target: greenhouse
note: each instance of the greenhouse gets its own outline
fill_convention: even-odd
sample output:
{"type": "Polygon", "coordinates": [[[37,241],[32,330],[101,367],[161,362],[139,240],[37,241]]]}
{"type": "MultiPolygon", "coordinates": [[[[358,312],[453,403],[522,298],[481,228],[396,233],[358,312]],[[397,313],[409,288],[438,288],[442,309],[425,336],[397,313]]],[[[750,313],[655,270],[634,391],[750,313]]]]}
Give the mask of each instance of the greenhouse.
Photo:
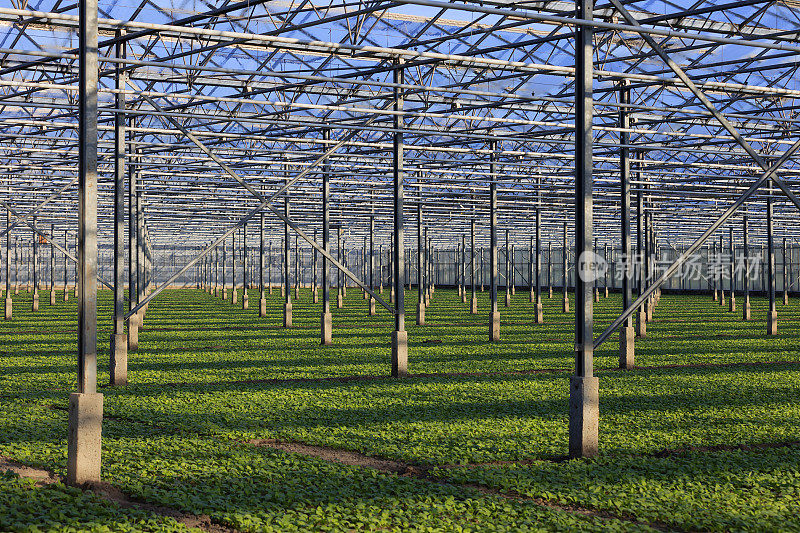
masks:
{"type": "Polygon", "coordinates": [[[5,320],[0,320],[0,531],[800,531],[800,196],[800,3],[785,1],[496,0],[240,0],[9,0],[0,9],[0,282],[5,320]]]}

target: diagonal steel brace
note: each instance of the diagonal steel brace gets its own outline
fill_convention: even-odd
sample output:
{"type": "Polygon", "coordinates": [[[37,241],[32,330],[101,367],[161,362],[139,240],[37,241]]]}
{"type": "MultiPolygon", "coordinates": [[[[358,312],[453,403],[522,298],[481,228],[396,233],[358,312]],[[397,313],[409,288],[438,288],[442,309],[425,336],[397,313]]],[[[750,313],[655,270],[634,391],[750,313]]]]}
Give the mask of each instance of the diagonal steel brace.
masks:
{"type": "MultiPolygon", "coordinates": [[[[158,113],[163,113],[167,120],[184,134],[189,140],[214,161],[229,175],[261,201],[259,205],[228,230],[191,261],[145,298],[125,315],[126,319],[137,312],[182,274],[194,265],[227,237],[265,208],[268,209],[284,222],[343,273],[352,280],[386,309],[395,314],[396,310],[368,287],[353,273],[338,261],[329,253],[316,243],[314,239],[301,230],[294,222],[270,204],[278,196],[285,191],[293,184],[311,172],[311,170],[322,162],[347,142],[356,132],[352,132],[327,151],[313,163],[285,184],[269,197],[265,196],[246,182],[178,121],[164,112],[160,105],[147,95],[140,94],[158,113]]],[[[127,82],[134,90],[141,91],[129,78],[127,82]]],[[[376,119],[376,114],[366,122],[367,125],[376,119]]]]}
{"type": "MultiPolygon", "coordinates": [[[[22,223],[30,228],[30,229],[43,238],[73,262],[77,264],[77,259],[72,255],[68,251],[49,236],[47,235],[37,228],[25,219],[34,213],[30,213],[26,216],[21,215],[12,208],[9,204],[2,200],[0,200],[0,204],[4,207],[22,223]]],[[[113,286],[98,275],[98,280],[108,288],[113,290],[113,286]]]]}
{"type": "MultiPolygon", "coordinates": [[[[663,48],[649,34],[642,32],[641,36],[669,67],[706,108],[734,138],[737,142],[765,172],[769,169],[769,165],[741,135],[731,123],[716,109],[712,103],[681,68],[669,56],[663,48]]],[[[799,210],[800,208],[800,200],[776,174],[772,173],[770,178],[799,210]]],[[[630,25],[642,28],[636,19],[626,9],[619,0],[609,0],[630,25]]]]}
{"type": "MultiPolygon", "coordinates": [[[[0,231],[0,238],[6,235],[8,232],[38,213],[42,209],[66,191],[70,187],[78,182],[78,178],[76,177],[51,195],[35,208],[24,215],[20,215],[11,209],[8,210],[15,216],[16,220],[9,227],[5,228],[0,231]]],[[[7,204],[3,204],[7,207],[7,204]]]]}
{"type": "Polygon", "coordinates": [[[740,207],[789,159],[800,149],[800,139],[799,139],[756,181],[685,251],[663,272],[661,276],[652,283],[637,299],[634,303],[624,310],[622,314],[604,330],[594,342],[595,349],[601,345],[634,311],[640,307],[642,302],[655,292],[657,288],[670,278],[703,243],[740,207]]]}

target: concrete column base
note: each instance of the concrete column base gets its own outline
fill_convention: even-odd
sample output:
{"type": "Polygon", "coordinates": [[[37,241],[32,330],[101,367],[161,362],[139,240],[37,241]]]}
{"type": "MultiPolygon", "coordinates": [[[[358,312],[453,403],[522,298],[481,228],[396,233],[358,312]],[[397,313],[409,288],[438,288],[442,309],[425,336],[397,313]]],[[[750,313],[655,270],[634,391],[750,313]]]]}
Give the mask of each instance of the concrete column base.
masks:
{"type": "Polygon", "coordinates": [[[259,302],[259,317],[266,317],[266,299],[262,297],[259,302]]]}
{"type": "Polygon", "coordinates": [[[13,316],[13,301],[10,297],[6,297],[5,300],[5,320],[11,320],[13,316]]]}
{"type": "Polygon", "coordinates": [[[786,291],[784,291],[783,296],[783,305],[788,305],[789,301],[788,294],[786,291]]]}
{"type": "Polygon", "coordinates": [[[65,287],[64,291],[63,300],[65,302],[67,302],[69,299],[69,292],[67,288],[65,287]]]}
{"type": "Polygon", "coordinates": [[[620,327],[620,331],[619,369],[629,370],[634,368],[635,358],[635,332],[632,326],[620,327]]]}
{"type": "Polygon", "coordinates": [[[32,302],[32,311],[38,311],[39,309],[39,294],[36,292],[34,292],[32,302]]]}
{"type": "Polygon", "coordinates": [[[463,304],[467,303],[467,295],[466,291],[462,291],[462,293],[461,300],[463,304]]]}
{"type": "Polygon", "coordinates": [[[777,311],[768,312],[767,319],[767,335],[777,335],[778,327],[777,315],[777,311]]]}
{"type": "Polygon", "coordinates": [[[490,333],[489,338],[490,342],[496,342],[500,340],[500,312],[492,312],[490,315],[490,333]]]}
{"type": "Polygon", "coordinates": [[[743,305],[742,310],[743,308],[743,321],[749,321],[751,318],[751,307],[749,298],[749,294],[745,299],[743,305]]]}
{"type": "Polygon", "coordinates": [[[608,287],[605,287],[604,292],[604,298],[608,298],[609,296],[609,291],[608,287]]]}
{"type": "Polygon", "coordinates": [[[393,285],[392,288],[390,290],[390,303],[393,304],[395,303],[395,290],[393,285]]]}
{"type": "Polygon", "coordinates": [[[67,484],[77,486],[90,482],[100,482],[101,464],[103,401],[103,395],[98,393],[72,393],[69,398],[68,433],[67,484]]]}
{"type": "Polygon", "coordinates": [[[568,296],[565,295],[563,300],[562,311],[562,312],[567,313],[569,312],[569,300],[568,296]]]}
{"type": "Polygon", "coordinates": [[[471,300],[470,313],[473,314],[477,314],[478,312],[477,297],[473,297],[471,300]]]}
{"type": "Polygon", "coordinates": [[[511,292],[512,296],[516,294],[516,289],[514,285],[512,285],[511,288],[511,292]]]}
{"type": "Polygon", "coordinates": [[[391,377],[403,377],[407,376],[408,370],[408,335],[407,331],[399,331],[395,330],[392,334],[392,362],[391,377]]]}
{"type": "Polygon", "coordinates": [[[127,364],[128,340],[126,334],[112,334],[110,340],[110,386],[124,386],[128,384],[127,369],[127,364]]]}
{"type": "Polygon", "coordinates": [[[736,310],[736,300],[735,298],[732,294],[729,300],[729,312],[735,312],[736,310]]]}
{"type": "Polygon", "coordinates": [[[576,458],[595,457],[598,453],[599,409],[599,381],[597,377],[584,377],[572,376],[570,380],[569,421],[569,457],[576,458]]]}
{"type": "Polygon", "coordinates": [[[713,301],[717,301],[718,299],[718,294],[717,289],[714,289],[713,292],[713,301]]]}
{"type": "Polygon", "coordinates": [[[51,289],[50,294],[50,305],[53,306],[56,304],[56,293],[55,289],[51,289]]]}
{"type": "Polygon", "coordinates": [[[543,322],[543,307],[541,303],[536,303],[535,308],[535,323],[538,324],[542,324],[543,322]]]}
{"type": "Polygon", "coordinates": [[[416,320],[416,324],[421,326],[425,324],[425,309],[424,303],[420,302],[417,305],[416,320]]]}
{"type": "Polygon", "coordinates": [[[292,327],[292,304],[287,302],[284,306],[283,319],[283,327],[292,327]]]}
{"type": "Polygon", "coordinates": [[[720,293],[720,298],[719,302],[720,306],[724,306],[725,304],[725,293],[726,292],[722,291],[720,293]]]}
{"type": "Polygon", "coordinates": [[[323,312],[321,315],[321,336],[320,345],[332,345],[332,314],[329,312],[323,312]]]}
{"type": "Polygon", "coordinates": [[[243,310],[248,310],[249,308],[249,296],[246,290],[243,294],[242,299],[242,306],[243,310]]]}
{"type": "Polygon", "coordinates": [[[314,288],[314,289],[312,292],[313,303],[315,304],[318,303],[318,292],[316,288],[314,288]]]}
{"type": "Polygon", "coordinates": [[[271,295],[273,294],[273,289],[272,285],[269,285],[268,288],[268,294],[271,295]]]}
{"type": "Polygon", "coordinates": [[[295,297],[294,295],[295,300],[299,300],[300,298],[300,290],[298,285],[296,288],[295,286],[295,297]]]}
{"type": "Polygon", "coordinates": [[[139,318],[138,314],[133,314],[128,320],[128,351],[137,351],[139,343],[138,334],[138,328],[139,318]]]}
{"type": "Polygon", "coordinates": [[[362,296],[364,300],[368,300],[369,298],[369,296],[367,292],[362,289],[362,296]]]}
{"type": "Polygon", "coordinates": [[[228,298],[228,293],[227,288],[226,288],[222,290],[222,296],[223,300],[227,300],[228,298]]]}
{"type": "Polygon", "coordinates": [[[652,321],[653,313],[654,306],[652,300],[649,300],[646,305],[646,319],[648,322],[652,321]]]}
{"type": "MultiPolygon", "coordinates": [[[[342,290],[343,297],[346,297],[347,295],[347,286],[345,282],[345,285],[343,285],[342,290]]],[[[346,280],[344,281],[346,282],[346,280]]]]}
{"type": "Polygon", "coordinates": [[[535,292],[533,288],[531,288],[529,296],[529,303],[534,303],[535,301],[535,292]]]}
{"type": "Polygon", "coordinates": [[[292,303],[283,304],[283,327],[288,328],[292,327],[292,303]]]}
{"type": "Polygon", "coordinates": [[[14,288],[14,294],[19,294],[19,288],[20,287],[16,286],[14,288]]]}
{"type": "Polygon", "coordinates": [[[594,300],[596,303],[600,301],[600,296],[599,289],[595,288],[594,291],[594,300]]]}
{"type": "Polygon", "coordinates": [[[636,336],[642,338],[646,337],[646,313],[644,309],[640,308],[637,314],[637,318],[636,329],[637,327],[636,336]]]}
{"type": "Polygon", "coordinates": [[[342,308],[343,306],[343,295],[341,291],[338,291],[337,296],[337,308],[342,308]]]}
{"type": "Polygon", "coordinates": [[[231,302],[234,306],[235,305],[238,303],[238,291],[237,289],[233,289],[231,295],[231,302]]]}
{"type": "Polygon", "coordinates": [[[383,286],[381,283],[379,286],[379,291],[378,289],[379,294],[383,294],[383,286]]]}
{"type": "Polygon", "coordinates": [[[553,292],[552,287],[549,287],[548,290],[548,298],[552,298],[553,294],[553,292]]]}
{"type": "Polygon", "coordinates": [[[369,303],[369,315],[371,316],[375,316],[376,314],[376,301],[374,298],[370,298],[369,303]]]}
{"type": "Polygon", "coordinates": [[[283,286],[281,286],[281,298],[285,298],[285,287],[283,286]]]}
{"type": "Polygon", "coordinates": [[[505,307],[510,307],[511,297],[510,292],[507,291],[505,294],[505,307]]]}

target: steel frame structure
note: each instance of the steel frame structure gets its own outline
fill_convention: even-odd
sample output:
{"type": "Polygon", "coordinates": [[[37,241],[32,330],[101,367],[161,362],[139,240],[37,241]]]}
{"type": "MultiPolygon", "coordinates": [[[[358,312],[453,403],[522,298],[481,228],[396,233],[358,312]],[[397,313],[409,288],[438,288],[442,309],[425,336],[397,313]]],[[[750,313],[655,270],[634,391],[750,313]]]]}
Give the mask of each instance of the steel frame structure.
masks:
{"type": "MultiPolygon", "coordinates": [[[[465,302],[467,278],[475,305],[477,248],[481,251],[480,285],[484,286],[483,248],[488,248],[491,300],[489,341],[499,340],[498,284],[523,278],[511,249],[527,254],[531,299],[541,303],[543,243],[548,248],[547,285],[552,294],[552,245],[563,252],[563,286],[571,266],[576,287],[575,383],[582,389],[571,406],[583,410],[592,371],[592,351],[623,324],[627,330],[658,301],[659,287],[716,232],[728,236],[728,249],[767,247],[771,313],[775,313],[774,239],[797,242],[800,232],[796,224],[800,99],[800,6],[793,0],[678,1],[586,0],[575,1],[437,0],[223,1],[219,6],[203,0],[135,1],[80,0],[75,6],[44,0],[33,9],[24,1],[0,7],[0,207],[4,208],[6,318],[11,319],[11,271],[19,268],[17,240],[29,243],[35,259],[39,238],[51,243],[49,283],[55,288],[55,253],[64,260],[63,286],[67,298],[67,260],[76,263],[75,294],[80,300],[80,394],[95,394],[97,282],[114,289],[114,343],[120,346],[128,323],[128,348],[150,300],[187,271],[199,286],[227,295],[227,241],[259,244],[231,249],[234,300],[239,281],[258,280],[261,298],[272,288],[273,243],[282,247],[286,325],[291,327],[292,271],[298,284],[301,261],[312,269],[316,295],[318,262],[322,265],[322,344],[331,344],[330,289],[334,267],[340,297],[343,274],[363,289],[373,312],[376,303],[393,314],[392,375],[406,375],[407,355],[403,287],[417,279],[420,302],[428,302],[440,272],[433,267],[442,250],[460,249],[459,283],[465,302]],[[623,277],[624,307],[618,320],[597,336],[592,327],[592,301],[597,287],[586,278],[598,250],[627,261],[632,251],[645,252],[645,270],[623,277]],[[348,271],[348,248],[364,246],[361,275],[348,271]],[[653,266],[668,246],[678,259],[661,274],[653,266]],[[385,279],[391,279],[391,298],[381,297],[385,279]],[[504,252],[498,249],[497,229],[506,233],[504,252]],[[160,270],[166,251],[173,253],[165,273],[160,270]],[[504,277],[498,271],[499,253],[505,253],[504,277]],[[176,267],[175,248],[189,258],[176,267]]],[[[585,441],[592,420],[576,429],[584,440],[571,442],[572,455],[596,454],[596,442],[585,441]]],[[[783,291],[788,284],[787,252],[783,252],[783,291]]],[[[424,305],[420,303],[416,323],[424,323],[424,305]]]]}

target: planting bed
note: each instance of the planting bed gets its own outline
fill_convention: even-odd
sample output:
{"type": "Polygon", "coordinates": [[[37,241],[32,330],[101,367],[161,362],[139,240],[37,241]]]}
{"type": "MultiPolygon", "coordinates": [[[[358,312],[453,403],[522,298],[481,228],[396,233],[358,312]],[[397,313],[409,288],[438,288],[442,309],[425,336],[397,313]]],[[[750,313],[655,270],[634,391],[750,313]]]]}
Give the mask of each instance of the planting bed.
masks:
{"type": "MultiPolygon", "coordinates": [[[[320,310],[306,290],[294,307],[294,329],[280,328],[281,302],[278,293],[268,297],[268,318],[258,318],[258,291],[251,291],[249,312],[197,290],[167,291],[149,307],[138,352],[129,354],[130,386],[105,389],[103,477],[121,497],[108,498],[108,490],[85,491],[0,473],[0,530],[176,531],[196,527],[209,531],[492,530],[619,530],[800,531],[800,304],[779,305],[779,336],[765,336],[766,301],[753,298],[753,321],[745,323],[707,296],[663,296],[644,339],[637,339],[635,371],[617,371],[616,335],[595,353],[596,374],[600,377],[600,459],[566,461],[568,378],[572,366],[573,315],[560,313],[560,295],[544,299],[545,325],[534,325],[527,291],[518,292],[502,313],[501,343],[488,344],[488,292],[479,294],[480,315],[471,315],[454,291],[436,290],[424,327],[412,325],[417,291],[407,293],[410,378],[388,379],[391,318],[385,310],[370,318],[360,292],[351,290],[342,309],[334,309],[334,347],[318,347],[320,310]]],[[[5,462],[32,466],[62,477],[66,467],[67,397],[76,387],[76,310],[73,301],[50,307],[44,290],[40,312],[31,313],[29,293],[15,295],[14,320],[0,323],[0,456],[5,462]]],[[[110,292],[100,293],[99,383],[107,383],[110,292]]],[[[595,304],[595,331],[600,331],[621,310],[619,294],[595,304]]]]}

